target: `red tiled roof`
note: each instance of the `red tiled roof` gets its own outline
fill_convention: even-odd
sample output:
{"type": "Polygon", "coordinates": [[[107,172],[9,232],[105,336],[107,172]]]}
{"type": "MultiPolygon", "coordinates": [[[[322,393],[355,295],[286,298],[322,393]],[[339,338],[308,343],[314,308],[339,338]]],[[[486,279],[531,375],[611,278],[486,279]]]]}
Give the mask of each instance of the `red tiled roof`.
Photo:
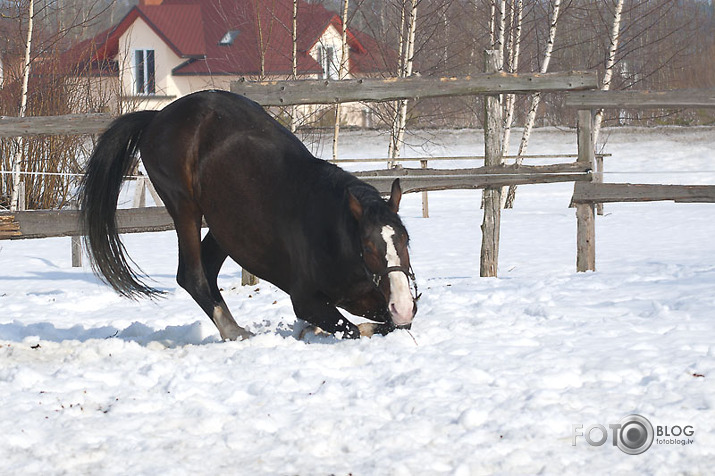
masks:
{"type": "MultiPolygon", "coordinates": [[[[179,75],[248,75],[260,73],[262,56],[266,75],[291,74],[293,0],[164,0],[163,4],[154,6],[140,5],[132,9],[119,24],[85,43],[93,45],[92,62],[100,63],[117,55],[119,37],[139,18],[143,19],[167,44],[179,57],[186,58],[186,62],[174,69],[173,73],[179,75]],[[220,45],[220,41],[228,31],[238,31],[231,45],[220,45]]],[[[332,24],[340,33],[342,26],[340,18],[320,5],[299,0],[298,13],[298,74],[313,74],[322,72],[322,67],[307,53],[332,24]]],[[[348,29],[352,72],[368,73],[393,70],[397,53],[381,45],[369,35],[348,29]]],[[[86,57],[87,44],[71,49],[79,52],[79,56],[86,57]]]]}
{"type": "MultiPolygon", "coordinates": [[[[261,70],[261,58],[263,58],[263,68],[266,74],[289,74],[292,67],[291,53],[292,49],[292,0],[242,0],[229,2],[218,0],[193,0],[201,3],[205,15],[204,34],[206,49],[204,59],[192,61],[175,69],[173,74],[259,74],[261,70]],[[226,33],[232,30],[238,32],[232,44],[228,45],[218,44],[226,33]]],[[[307,53],[306,38],[318,38],[327,27],[332,14],[323,8],[317,9],[313,6],[302,1],[299,5],[298,24],[298,69],[300,73],[319,73],[323,69],[307,53]]],[[[172,2],[185,0],[168,0],[161,6],[166,6],[172,2]]]]}
{"type": "Polygon", "coordinates": [[[201,6],[196,4],[177,5],[166,4],[154,6],[140,6],[136,9],[138,16],[142,17],[157,34],[181,57],[197,56],[205,53],[204,35],[202,33],[204,29],[201,6]]]}

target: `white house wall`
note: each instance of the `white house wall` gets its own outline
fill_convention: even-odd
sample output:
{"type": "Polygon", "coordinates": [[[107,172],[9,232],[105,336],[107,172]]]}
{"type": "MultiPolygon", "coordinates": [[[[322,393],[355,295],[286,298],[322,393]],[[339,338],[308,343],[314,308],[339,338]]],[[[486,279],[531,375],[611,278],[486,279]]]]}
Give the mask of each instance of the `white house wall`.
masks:
{"type": "MultiPolygon", "coordinates": [[[[331,24],[309,52],[310,56],[317,62],[320,64],[320,60],[318,51],[321,46],[324,48],[333,47],[338,62],[342,61],[342,32],[340,31],[331,24]]],[[[347,56],[345,64],[340,65],[343,71],[341,72],[343,79],[348,79],[352,78],[347,69],[349,62],[349,47],[347,51],[347,56]]]]}
{"type": "MultiPolygon", "coordinates": [[[[371,127],[372,123],[371,112],[368,107],[358,102],[351,102],[342,104],[340,120],[341,124],[365,127],[371,127]]],[[[319,51],[320,47],[326,48],[333,47],[337,61],[342,62],[342,32],[331,24],[316,43],[309,51],[311,57],[320,64],[320,60],[319,51]]],[[[314,117],[317,112],[323,109],[328,108],[332,109],[332,106],[306,106],[298,110],[300,116],[307,117],[314,117]]],[[[341,72],[342,79],[351,79],[354,77],[348,72],[350,50],[348,47],[347,52],[348,56],[343,64],[340,64],[341,72]]]]}
{"type": "Polygon", "coordinates": [[[145,109],[160,109],[181,95],[178,87],[171,73],[172,69],[184,61],[156,34],[142,18],[138,18],[119,39],[119,51],[118,56],[120,71],[120,83],[122,90],[122,102],[127,106],[126,110],[145,109]],[[135,75],[134,50],[154,50],[155,60],[155,79],[156,95],[136,95],[134,81],[135,75]]]}

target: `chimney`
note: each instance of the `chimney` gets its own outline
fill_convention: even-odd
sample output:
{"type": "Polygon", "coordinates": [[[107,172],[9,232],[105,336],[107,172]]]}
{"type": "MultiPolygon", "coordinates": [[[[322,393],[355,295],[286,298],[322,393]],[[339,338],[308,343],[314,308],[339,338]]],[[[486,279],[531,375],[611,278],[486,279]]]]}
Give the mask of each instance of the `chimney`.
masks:
{"type": "Polygon", "coordinates": [[[139,3],[140,6],[156,6],[161,4],[162,2],[162,0],[140,0],[139,3]]]}

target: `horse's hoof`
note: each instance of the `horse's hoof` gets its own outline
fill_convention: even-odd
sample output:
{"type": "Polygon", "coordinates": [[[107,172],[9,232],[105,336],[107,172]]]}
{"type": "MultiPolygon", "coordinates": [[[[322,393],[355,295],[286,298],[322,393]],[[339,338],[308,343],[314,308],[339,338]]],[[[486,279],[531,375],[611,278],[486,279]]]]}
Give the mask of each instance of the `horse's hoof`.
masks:
{"type": "Polygon", "coordinates": [[[360,323],[358,327],[361,337],[366,337],[371,338],[376,332],[379,324],[373,323],[360,323]]]}
{"type": "Polygon", "coordinates": [[[313,325],[309,325],[304,328],[301,331],[299,335],[298,340],[299,340],[303,341],[307,335],[311,333],[315,335],[323,335],[325,336],[330,335],[324,331],[319,327],[313,325]]]}
{"type": "Polygon", "coordinates": [[[361,336],[370,338],[375,335],[385,336],[396,329],[395,326],[390,323],[378,323],[366,322],[368,323],[363,323],[358,326],[361,336]]]}
{"type": "Polygon", "coordinates": [[[224,334],[223,332],[221,336],[224,341],[242,341],[250,338],[255,336],[255,334],[247,330],[237,326],[236,329],[232,329],[224,334]]]}

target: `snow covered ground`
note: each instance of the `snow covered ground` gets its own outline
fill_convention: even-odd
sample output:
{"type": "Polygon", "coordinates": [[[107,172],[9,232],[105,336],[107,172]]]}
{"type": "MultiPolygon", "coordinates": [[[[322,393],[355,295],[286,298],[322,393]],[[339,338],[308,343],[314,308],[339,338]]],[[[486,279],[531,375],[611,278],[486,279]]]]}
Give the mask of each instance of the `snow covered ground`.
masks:
{"type": "MultiPolygon", "coordinates": [[[[421,218],[420,194],[405,196],[401,213],[411,234],[413,263],[423,295],[411,335],[404,331],[360,341],[338,341],[330,337],[313,337],[303,343],[288,297],[265,282],[242,289],[239,267],[227,264],[219,282],[237,320],[258,335],[247,342],[220,342],[214,327],[186,293],[175,285],[176,249],[174,232],[124,236],[129,253],[169,296],[164,300],[133,302],[118,297],[86,269],[71,269],[69,238],[0,242],[0,474],[235,474],[244,475],[571,474],[581,473],[712,474],[715,452],[715,204],[606,204],[606,215],[597,219],[597,273],[575,273],[575,212],[568,208],[572,183],[520,187],[515,209],[503,214],[499,279],[479,278],[480,192],[462,191],[430,193],[430,219],[421,218]],[[658,438],[645,453],[631,457],[612,445],[610,425],[635,412],[663,431],[692,428],[690,437],[658,438]],[[581,434],[597,423],[608,430],[603,446],[591,446],[581,434]]],[[[715,184],[715,129],[607,130],[606,181],[715,184]]],[[[479,153],[482,145],[479,131],[437,131],[406,155],[458,155],[479,153]]],[[[373,131],[341,134],[344,157],[384,156],[387,140],[373,131]]],[[[529,151],[575,153],[574,131],[538,130],[529,151]]],[[[589,433],[593,441],[602,437],[598,426],[589,433]]],[[[476,165],[445,163],[443,167],[476,165]]]]}

